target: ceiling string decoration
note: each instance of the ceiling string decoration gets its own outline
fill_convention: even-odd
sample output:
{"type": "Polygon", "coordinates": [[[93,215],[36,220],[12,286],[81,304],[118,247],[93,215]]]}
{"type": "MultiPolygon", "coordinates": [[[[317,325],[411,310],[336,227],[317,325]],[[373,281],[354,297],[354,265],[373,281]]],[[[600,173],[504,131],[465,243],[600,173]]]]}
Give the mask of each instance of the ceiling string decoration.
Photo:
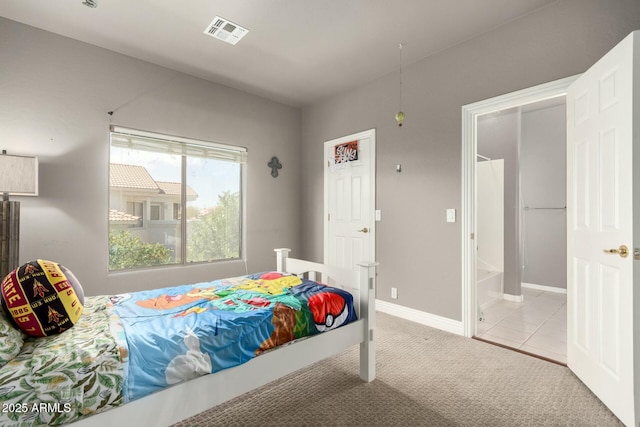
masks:
{"type": "Polygon", "coordinates": [[[399,71],[399,110],[395,116],[396,121],[399,127],[401,127],[405,118],[405,114],[402,110],[402,50],[403,46],[401,42],[399,45],[399,66],[400,64],[399,71]]]}

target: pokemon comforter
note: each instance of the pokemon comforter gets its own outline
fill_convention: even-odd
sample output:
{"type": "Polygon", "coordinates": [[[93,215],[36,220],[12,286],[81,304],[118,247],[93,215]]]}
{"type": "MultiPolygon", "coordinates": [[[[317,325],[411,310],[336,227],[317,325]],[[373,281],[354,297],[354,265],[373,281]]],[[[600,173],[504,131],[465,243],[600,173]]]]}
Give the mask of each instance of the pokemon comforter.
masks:
{"type": "Polygon", "coordinates": [[[347,292],[294,276],[270,272],[222,280],[112,296],[86,297],[85,311],[76,325],[60,335],[27,340],[18,356],[0,369],[0,425],[59,425],[124,404],[185,380],[239,365],[264,352],[293,340],[333,329],[356,320],[352,296],[347,292]]]}

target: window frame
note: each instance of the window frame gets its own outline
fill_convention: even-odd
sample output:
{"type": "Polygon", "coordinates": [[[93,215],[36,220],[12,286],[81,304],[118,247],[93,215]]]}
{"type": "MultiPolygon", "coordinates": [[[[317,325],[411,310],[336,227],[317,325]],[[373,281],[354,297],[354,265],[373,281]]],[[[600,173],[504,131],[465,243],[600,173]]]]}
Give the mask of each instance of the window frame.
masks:
{"type": "MultiPolygon", "coordinates": [[[[179,218],[172,218],[180,223],[181,243],[180,248],[179,261],[167,264],[151,265],[111,270],[108,265],[108,273],[113,274],[119,274],[138,270],[183,267],[193,265],[246,260],[245,254],[246,250],[246,183],[248,151],[246,147],[189,138],[151,132],[111,125],[109,137],[109,164],[111,164],[111,150],[113,146],[113,134],[127,137],[161,141],[175,147],[182,146],[183,154],[172,152],[181,156],[181,188],[180,203],[173,203],[172,212],[175,216],[175,207],[179,206],[179,218]],[[212,156],[199,156],[207,158],[230,161],[239,165],[239,218],[239,250],[238,257],[215,260],[187,261],[187,226],[188,216],[183,214],[187,211],[187,171],[186,164],[189,157],[189,149],[195,147],[209,153],[219,153],[220,157],[212,156]]],[[[111,226],[108,220],[107,228],[110,235],[111,226]]],[[[144,227],[146,222],[144,218],[140,218],[144,227]]],[[[150,150],[146,151],[162,152],[162,150],[150,150]]],[[[133,144],[130,148],[135,149],[137,145],[133,144]]],[[[107,193],[110,194],[110,182],[107,193]]],[[[107,241],[108,253],[110,248],[107,241]]],[[[126,148],[123,144],[118,146],[126,148]]],[[[151,207],[149,203],[149,216],[151,207]]],[[[196,154],[190,157],[198,157],[196,154]]],[[[145,210],[143,202],[143,214],[145,210]]]]}

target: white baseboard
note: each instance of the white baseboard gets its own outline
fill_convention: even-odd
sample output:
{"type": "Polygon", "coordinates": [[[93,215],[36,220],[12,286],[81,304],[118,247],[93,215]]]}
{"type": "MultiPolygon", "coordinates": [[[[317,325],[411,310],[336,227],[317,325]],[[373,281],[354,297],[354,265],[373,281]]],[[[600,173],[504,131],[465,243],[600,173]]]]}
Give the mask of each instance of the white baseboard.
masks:
{"type": "Polygon", "coordinates": [[[424,312],[422,311],[406,307],[396,304],[376,299],[376,310],[388,314],[431,327],[439,329],[459,335],[464,335],[462,322],[424,312]]]}
{"type": "Polygon", "coordinates": [[[521,285],[522,287],[532,289],[550,292],[558,293],[562,294],[566,294],[567,292],[566,288],[561,288],[549,286],[535,284],[522,282],[521,285]]]}
{"type": "Polygon", "coordinates": [[[519,303],[524,301],[524,296],[522,295],[516,295],[508,294],[504,293],[503,296],[504,300],[510,301],[511,302],[515,302],[519,303]]]}

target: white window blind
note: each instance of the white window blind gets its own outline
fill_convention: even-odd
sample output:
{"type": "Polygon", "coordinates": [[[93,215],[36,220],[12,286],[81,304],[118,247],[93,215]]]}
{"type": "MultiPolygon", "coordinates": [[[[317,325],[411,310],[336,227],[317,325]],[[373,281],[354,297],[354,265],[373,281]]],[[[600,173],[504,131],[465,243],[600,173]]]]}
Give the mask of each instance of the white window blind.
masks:
{"type": "Polygon", "coordinates": [[[163,152],[168,154],[183,155],[227,161],[244,164],[247,160],[247,149],[243,147],[234,146],[218,143],[198,140],[174,136],[169,136],[115,126],[111,126],[111,144],[116,147],[133,149],[156,152],[163,152]]]}

